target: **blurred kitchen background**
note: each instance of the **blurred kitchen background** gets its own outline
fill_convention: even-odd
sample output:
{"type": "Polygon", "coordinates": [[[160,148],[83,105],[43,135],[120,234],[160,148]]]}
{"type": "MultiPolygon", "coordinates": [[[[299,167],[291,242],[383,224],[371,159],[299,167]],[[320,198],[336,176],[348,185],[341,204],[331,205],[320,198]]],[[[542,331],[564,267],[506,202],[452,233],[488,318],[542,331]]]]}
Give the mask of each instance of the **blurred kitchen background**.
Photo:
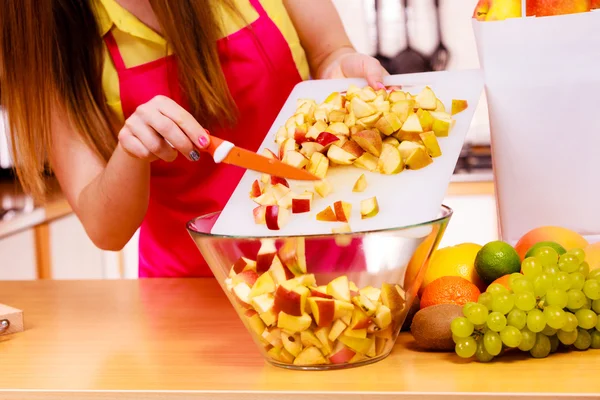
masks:
{"type": "MultiPolygon", "coordinates": [[[[35,204],[31,198],[24,196],[15,181],[3,119],[0,112],[0,280],[17,279],[108,279],[137,277],[137,234],[122,252],[108,252],[97,249],[87,237],[83,228],[68,206],[57,184],[50,179],[52,191],[46,204],[35,204]]],[[[354,46],[360,51],[378,57],[392,74],[441,70],[471,69],[479,66],[471,23],[471,17],[477,0],[333,0],[354,46]]],[[[468,241],[482,243],[498,238],[496,208],[492,180],[489,126],[485,96],[482,96],[445,201],[455,212],[441,245],[446,246],[468,241]]]]}

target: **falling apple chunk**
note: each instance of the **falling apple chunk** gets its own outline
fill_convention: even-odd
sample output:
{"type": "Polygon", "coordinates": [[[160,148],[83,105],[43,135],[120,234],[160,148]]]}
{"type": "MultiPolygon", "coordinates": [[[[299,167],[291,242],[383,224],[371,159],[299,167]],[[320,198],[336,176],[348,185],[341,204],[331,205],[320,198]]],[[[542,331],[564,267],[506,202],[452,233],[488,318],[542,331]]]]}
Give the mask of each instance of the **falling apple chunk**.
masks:
{"type": "Polygon", "coordinates": [[[332,206],[329,206],[315,216],[318,221],[331,222],[337,222],[337,218],[335,213],[331,207],[332,206]]]}
{"type": "Polygon", "coordinates": [[[429,87],[425,87],[416,97],[416,101],[419,107],[425,110],[435,110],[437,106],[437,99],[433,90],[429,87]]]}
{"type": "Polygon", "coordinates": [[[378,203],[376,197],[371,198],[367,199],[361,201],[360,210],[361,214],[361,218],[364,219],[370,218],[376,216],[379,212],[379,208],[378,203]]]}
{"type": "Polygon", "coordinates": [[[348,222],[350,218],[352,208],[352,204],[342,201],[336,201],[333,205],[335,214],[338,222],[348,222]]]}
{"type": "Polygon", "coordinates": [[[296,276],[306,274],[307,270],[305,251],[305,242],[304,238],[301,237],[297,238],[287,238],[278,253],[280,259],[285,266],[296,276]]]}
{"type": "Polygon", "coordinates": [[[311,157],[307,167],[307,171],[320,178],[324,179],[327,173],[329,166],[329,160],[323,153],[316,152],[311,155],[311,157]]]}
{"type": "Polygon", "coordinates": [[[366,178],[364,174],[361,174],[355,183],[353,187],[353,192],[363,192],[367,187],[367,182],[366,178]]]}
{"type": "Polygon", "coordinates": [[[357,157],[350,153],[342,149],[336,145],[332,145],[328,150],[327,157],[333,162],[340,165],[351,165],[357,157]]]}
{"type": "Polygon", "coordinates": [[[467,100],[454,99],[453,98],[452,103],[451,115],[454,115],[459,113],[463,111],[468,108],[468,104],[467,100]]]}
{"type": "Polygon", "coordinates": [[[290,214],[288,209],[280,207],[276,205],[270,205],[266,207],[265,217],[267,228],[271,230],[279,230],[285,226],[289,220],[290,214]]]}
{"type": "MultiPolygon", "coordinates": [[[[337,245],[341,247],[345,247],[349,246],[352,242],[352,237],[347,235],[342,235],[344,236],[336,236],[334,239],[337,245]]],[[[332,228],[332,233],[335,234],[351,233],[351,229],[350,225],[346,223],[341,226],[332,228]]]]}
{"type": "Polygon", "coordinates": [[[432,129],[437,137],[447,137],[449,134],[455,123],[455,120],[448,114],[445,112],[434,111],[430,113],[434,120],[432,127],[432,129]]]}
{"type": "Polygon", "coordinates": [[[325,179],[323,179],[319,181],[315,181],[313,185],[315,190],[319,195],[320,197],[324,198],[328,196],[333,190],[333,187],[329,181],[325,179]]]}
{"type": "Polygon", "coordinates": [[[402,172],[404,168],[404,163],[400,153],[399,148],[388,144],[384,144],[381,156],[378,161],[377,168],[381,173],[388,175],[396,174],[402,172]]]}
{"type": "Polygon", "coordinates": [[[382,149],[382,140],[380,135],[376,132],[372,130],[364,130],[352,135],[352,139],[361,147],[366,151],[376,157],[380,156],[382,149]]]}
{"type": "Polygon", "coordinates": [[[435,134],[433,131],[429,131],[420,134],[421,139],[425,146],[430,156],[435,158],[441,156],[442,153],[440,148],[439,143],[435,134]]]}
{"type": "Polygon", "coordinates": [[[367,152],[364,153],[364,154],[354,161],[353,165],[360,168],[373,172],[377,169],[379,159],[375,156],[367,152]]]}

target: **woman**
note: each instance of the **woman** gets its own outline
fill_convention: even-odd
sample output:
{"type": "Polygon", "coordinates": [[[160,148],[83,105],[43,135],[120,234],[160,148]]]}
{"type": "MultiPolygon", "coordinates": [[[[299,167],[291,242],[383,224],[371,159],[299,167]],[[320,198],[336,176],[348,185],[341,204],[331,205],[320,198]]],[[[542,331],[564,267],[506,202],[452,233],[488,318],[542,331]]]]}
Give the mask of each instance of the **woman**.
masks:
{"type": "Polygon", "coordinates": [[[46,0],[0,1],[0,71],[1,103],[8,115],[18,174],[26,190],[37,196],[44,194],[42,172],[49,163],[69,202],[95,245],[105,250],[120,250],[140,226],[140,277],[208,276],[212,275],[183,226],[194,216],[222,209],[245,171],[233,166],[217,164],[198,150],[210,144],[205,130],[247,149],[257,150],[294,85],[311,76],[315,78],[364,77],[375,88],[382,87],[384,68],[373,58],[357,53],[351,46],[331,0],[46,0]]]}

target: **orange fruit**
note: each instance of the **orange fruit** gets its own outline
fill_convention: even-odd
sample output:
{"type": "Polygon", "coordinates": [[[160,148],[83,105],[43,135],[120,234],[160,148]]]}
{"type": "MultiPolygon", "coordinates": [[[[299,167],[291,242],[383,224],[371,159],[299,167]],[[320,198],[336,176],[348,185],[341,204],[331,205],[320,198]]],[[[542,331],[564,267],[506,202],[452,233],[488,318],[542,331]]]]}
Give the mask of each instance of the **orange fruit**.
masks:
{"type": "Polygon", "coordinates": [[[509,281],[511,274],[507,274],[498,278],[494,281],[491,283],[495,283],[500,284],[504,286],[509,290],[510,290],[509,281]]]}
{"type": "Polygon", "coordinates": [[[589,245],[583,249],[586,256],[586,260],[590,267],[590,271],[596,269],[600,268],[600,242],[589,245]]]}
{"type": "Polygon", "coordinates": [[[528,250],[534,245],[539,242],[546,241],[552,241],[557,243],[564,247],[567,251],[574,248],[586,248],[589,244],[586,239],[576,232],[566,228],[554,226],[543,226],[531,230],[521,237],[515,246],[515,248],[522,261],[523,260],[528,250]]]}
{"type": "Polygon", "coordinates": [[[441,304],[454,304],[462,306],[469,302],[477,302],[479,296],[481,292],[475,285],[462,277],[454,276],[446,276],[437,279],[430,283],[424,290],[420,300],[421,309],[431,306],[441,304]]]}
{"type": "MultiPolygon", "coordinates": [[[[410,290],[413,283],[420,284],[416,282],[420,271],[426,267],[428,259],[434,249],[433,247],[438,236],[439,226],[435,226],[432,231],[416,249],[408,264],[405,276],[405,282],[404,287],[406,291],[410,290]]],[[[423,274],[421,272],[421,280],[423,274]]]]}
{"type": "Polygon", "coordinates": [[[480,290],[484,290],[485,285],[475,270],[474,264],[477,254],[483,246],[472,243],[464,243],[459,245],[442,248],[435,251],[430,258],[426,269],[421,288],[421,293],[430,283],[439,278],[445,276],[456,276],[461,277],[476,285],[480,290]]]}

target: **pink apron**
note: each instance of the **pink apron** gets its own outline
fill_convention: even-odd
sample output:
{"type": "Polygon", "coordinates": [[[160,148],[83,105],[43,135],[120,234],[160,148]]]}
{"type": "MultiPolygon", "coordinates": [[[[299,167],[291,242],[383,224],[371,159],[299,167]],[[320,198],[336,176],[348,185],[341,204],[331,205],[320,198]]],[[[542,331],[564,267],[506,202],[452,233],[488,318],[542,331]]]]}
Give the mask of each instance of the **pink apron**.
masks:
{"type": "MultiPolygon", "coordinates": [[[[244,173],[244,169],[224,164],[215,164],[209,156],[203,155],[199,161],[191,162],[180,154],[174,162],[154,161],[151,167],[150,198],[148,210],[140,230],[139,255],[139,277],[194,277],[213,276],[211,271],[185,229],[186,222],[195,217],[217,211],[222,210],[244,173]]],[[[292,89],[302,80],[287,42],[276,25],[268,16],[259,0],[249,0],[259,15],[254,23],[217,42],[223,72],[234,100],[239,110],[238,126],[244,128],[226,130],[208,127],[215,136],[231,141],[242,147],[256,152],[292,89]]],[[[120,94],[124,117],[128,118],[138,107],[160,94],[169,97],[188,110],[187,102],[179,87],[176,59],[173,55],[131,68],[126,67],[114,38],[110,32],[104,38],[119,77],[120,94]]]]}

